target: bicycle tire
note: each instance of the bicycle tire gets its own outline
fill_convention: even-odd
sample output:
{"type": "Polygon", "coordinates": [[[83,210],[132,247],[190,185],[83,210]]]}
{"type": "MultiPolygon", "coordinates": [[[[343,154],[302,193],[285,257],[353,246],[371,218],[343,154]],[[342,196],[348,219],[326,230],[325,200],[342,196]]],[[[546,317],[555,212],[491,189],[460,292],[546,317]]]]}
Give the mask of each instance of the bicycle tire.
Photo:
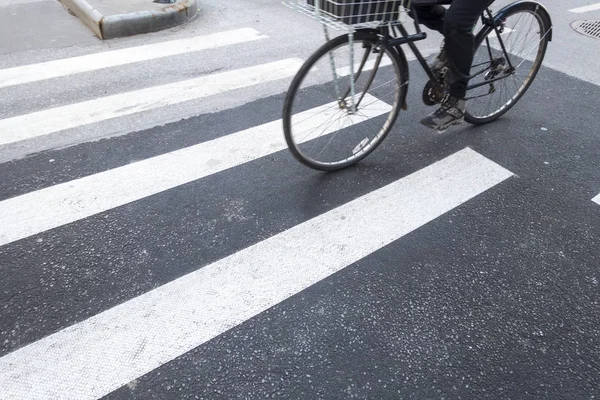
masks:
{"type": "MultiPolygon", "coordinates": [[[[346,168],[357,163],[373,152],[381,143],[389,133],[397,118],[401,107],[406,97],[408,81],[407,76],[408,71],[404,71],[407,66],[397,48],[387,48],[383,50],[392,61],[396,83],[398,88],[391,111],[375,141],[357,155],[341,162],[322,162],[307,156],[300,148],[294,137],[292,115],[295,101],[302,84],[313,66],[324,57],[327,57],[330,52],[342,46],[350,44],[348,34],[334,38],[323,45],[312,55],[307,59],[294,78],[286,95],[283,108],[283,127],[285,139],[289,149],[296,160],[308,167],[322,171],[333,171],[346,168]]],[[[379,43],[379,37],[373,30],[355,31],[354,38],[355,43],[363,42],[375,45],[379,43]]]]}
{"type": "MultiPolygon", "coordinates": [[[[542,5],[533,1],[523,1],[514,3],[508,5],[494,15],[495,22],[499,25],[508,18],[520,13],[528,13],[534,16],[541,28],[540,33],[540,47],[533,63],[533,68],[530,72],[527,80],[522,87],[517,88],[517,93],[491,114],[483,116],[478,116],[472,115],[469,111],[469,104],[467,104],[467,109],[465,115],[465,121],[475,125],[482,125],[496,120],[510,110],[521,98],[527,91],[535,79],[544,59],[548,44],[551,39],[551,34],[552,24],[548,13],[542,5]]],[[[478,49],[484,45],[484,40],[489,34],[497,35],[491,25],[484,25],[480,30],[476,36],[475,43],[475,54],[477,54],[478,49]]]]}

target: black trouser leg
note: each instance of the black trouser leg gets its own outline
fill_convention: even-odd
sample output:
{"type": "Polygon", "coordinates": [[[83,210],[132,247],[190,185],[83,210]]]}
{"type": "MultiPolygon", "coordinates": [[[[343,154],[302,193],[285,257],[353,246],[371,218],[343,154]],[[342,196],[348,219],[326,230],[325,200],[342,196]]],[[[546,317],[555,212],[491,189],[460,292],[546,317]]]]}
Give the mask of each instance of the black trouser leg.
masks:
{"type": "Polygon", "coordinates": [[[447,76],[447,81],[450,86],[450,95],[455,98],[462,99],[466,96],[466,90],[468,83],[468,79],[474,56],[474,37],[472,31],[478,19],[481,14],[491,2],[488,0],[454,0],[445,14],[443,24],[443,33],[445,37],[445,49],[449,64],[449,72],[447,76]]]}
{"type": "MultiPolygon", "coordinates": [[[[414,6],[420,23],[421,24],[432,30],[434,30],[442,34],[444,25],[443,21],[443,17],[446,10],[443,6],[439,5],[433,6],[414,6]]],[[[409,13],[411,17],[415,17],[410,13],[409,13]]]]}

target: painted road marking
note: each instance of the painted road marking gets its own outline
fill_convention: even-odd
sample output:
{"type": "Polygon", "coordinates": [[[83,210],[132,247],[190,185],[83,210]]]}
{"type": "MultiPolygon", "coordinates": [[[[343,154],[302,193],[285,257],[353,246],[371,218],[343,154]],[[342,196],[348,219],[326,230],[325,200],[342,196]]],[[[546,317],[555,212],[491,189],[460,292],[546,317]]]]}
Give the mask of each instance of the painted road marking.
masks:
{"type": "Polygon", "coordinates": [[[585,6],[572,9],[568,10],[572,13],[584,13],[600,9],[600,3],[596,3],[594,4],[593,4],[585,6]]]}
{"type": "MultiPolygon", "coordinates": [[[[75,180],[16,197],[0,202],[0,246],[115,208],[196,180],[287,148],[282,131],[282,121],[278,120],[217,139],[75,180]]],[[[298,121],[297,130],[310,132],[329,121],[334,113],[339,110],[336,103],[330,103],[299,114],[294,118],[298,121]]],[[[350,126],[389,112],[392,106],[366,94],[367,105],[360,115],[356,114],[346,123],[350,126]]],[[[328,124],[326,131],[317,130],[324,135],[334,131],[336,124],[328,124]]]]}
{"type": "Polygon", "coordinates": [[[512,173],[470,149],[465,149],[415,173],[196,271],[149,292],[13,352],[0,359],[0,387],[7,398],[83,400],[100,398],[191,350],[395,241],[509,178],[512,173]]]}
{"type": "Polygon", "coordinates": [[[32,138],[84,125],[137,113],[201,98],[233,90],[256,85],[289,77],[295,74],[303,63],[300,59],[294,58],[205,76],[193,79],[110,96],[83,102],[45,110],[6,119],[0,120],[0,145],[32,138]]]}
{"type": "Polygon", "coordinates": [[[245,28],[241,29],[207,35],[188,38],[127,48],[35,64],[22,66],[0,70],[0,88],[37,81],[118,66],[171,56],[215,48],[267,38],[254,29],[245,28]]]}

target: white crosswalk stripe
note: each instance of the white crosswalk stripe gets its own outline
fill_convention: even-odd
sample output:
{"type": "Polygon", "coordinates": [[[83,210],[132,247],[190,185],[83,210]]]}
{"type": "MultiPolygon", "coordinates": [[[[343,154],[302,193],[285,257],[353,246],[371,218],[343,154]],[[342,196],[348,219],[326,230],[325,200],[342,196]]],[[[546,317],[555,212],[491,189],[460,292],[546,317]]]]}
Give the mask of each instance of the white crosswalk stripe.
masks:
{"type": "Polygon", "coordinates": [[[70,75],[78,73],[92,71],[181,54],[210,49],[267,38],[254,29],[244,28],[231,31],[152,44],[131,48],[127,48],[71,58],[52,61],[36,64],[16,67],[0,70],[0,88],[70,75]]]}
{"type": "Polygon", "coordinates": [[[31,3],[42,2],[53,1],[51,0],[0,0],[0,6],[18,5],[20,4],[31,3]]]}
{"type": "MultiPolygon", "coordinates": [[[[416,172],[300,222],[250,246],[209,264],[131,299],[73,324],[66,323],[43,338],[26,343],[0,358],[0,399],[97,399],[154,370],[394,242],[510,178],[511,172],[468,147],[416,172]]],[[[179,190],[181,186],[225,172],[285,150],[287,146],[282,133],[282,120],[265,119],[260,124],[211,140],[25,193],[0,202],[0,246],[28,245],[29,241],[17,242],[37,235],[62,234],[90,217],[128,205],[135,209],[141,201],[160,193],[179,190]]],[[[194,78],[41,110],[0,120],[0,147],[66,130],[254,86],[292,78],[303,62],[298,57],[283,57],[280,61],[268,62],[194,78]]],[[[0,86],[12,90],[52,78],[70,77],[83,72],[98,73],[127,65],[248,42],[259,42],[267,37],[253,29],[243,29],[0,70],[0,86]]],[[[313,132],[331,119],[336,103],[319,104],[301,113],[296,130],[310,132],[303,139],[309,141],[313,132]]],[[[344,127],[359,128],[392,109],[390,105],[368,94],[363,111],[351,117],[344,127]]],[[[339,65],[339,75],[350,74],[347,66],[339,65]]],[[[337,125],[329,123],[323,135],[332,133],[337,125]]]]}
{"type": "Polygon", "coordinates": [[[67,399],[93,399],[101,397],[192,349],[420,227],[510,177],[511,173],[477,153],[467,149],[429,167],[251,247],[78,324],[39,341],[0,359],[0,386],[10,397],[36,399],[58,398],[67,399]]]}
{"type": "Polygon", "coordinates": [[[600,10],[600,3],[595,3],[589,5],[575,8],[568,10],[572,13],[584,13],[597,10],[600,10]]]}
{"type": "Polygon", "coordinates": [[[79,126],[175,104],[206,97],[224,92],[255,85],[292,76],[297,71],[301,64],[301,59],[288,59],[271,63],[215,74],[177,83],[147,88],[138,91],[120,94],[76,104],[41,111],[11,118],[0,120],[0,145],[10,143],[56,132],[79,126]]]}
{"type": "MultiPolygon", "coordinates": [[[[280,121],[275,121],[211,141],[108,171],[0,202],[0,218],[3,222],[3,228],[0,232],[0,245],[6,244],[140,199],[210,175],[281,150],[286,148],[280,121]],[[45,204],[43,208],[37,207],[38,204],[45,204]]],[[[331,103],[302,113],[299,118],[304,120],[304,126],[298,129],[314,130],[330,119],[332,110],[331,103]]],[[[356,116],[349,123],[359,123],[389,111],[391,106],[369,97],[369,105],[360,116],[356,116]]],[[[328,130],[319,133],[328,134],[328,130]]],[[[329,125],[330,131],[335,126],[329,125]]]]}

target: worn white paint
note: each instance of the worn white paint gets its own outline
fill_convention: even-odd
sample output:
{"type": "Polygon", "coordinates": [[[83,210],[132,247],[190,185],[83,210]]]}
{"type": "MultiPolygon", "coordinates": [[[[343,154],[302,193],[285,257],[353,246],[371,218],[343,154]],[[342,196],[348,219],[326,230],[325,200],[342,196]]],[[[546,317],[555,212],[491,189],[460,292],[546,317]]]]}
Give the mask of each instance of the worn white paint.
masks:
{"type": "Polygon", "coordinates": [[[66,76],[73,74],[92,71],[171,56],[215,48],[267,38],[254,29],[244,28],[241,29],[194,37],[127,48],[41,63],[21,66],[0,70],[0,88],[54,78],[66,76]]]}
{"type": "Polygon", "coordinates": [[[594,3],[596,4],[591,4],[589,5],[576,8],[568,10],[572,13],[584,13],[597,10],[600,10],[600,3],[594,3]]]}
{"type": "Polygon", "coordinates": [[[510,172],[470,149],[465,149],[424,169],[324,214],[113,308],[20,349],[0,359],[0,385],[4,399],[97,399],[176,358],[365,257],[509,178],[510,172]]]}
{"type": "Polygon", "coordinates": [[[299,59],[294,58],[205,76],[193,79],[110,96],[83,102],[45,110],[11,118],[0,120],[0,145],[15,142],[93,123],[206,97],[233,90],[256,85],[289,77],[296,73],[303,62],[299,59]]]}
{"type": "Polygon", "coordinates": [[[50,2],[55,0],[0,0],[0,7],[18,5],[32,3],[50,2]]]}
{"type": "MultiPolygon", "coordinates": [[[[278,120],[217,139],[86,177],[33,192],[0,202],[0,246],[79,220],[207,176],[287,148],[282,131],[282,121],[278,120]]],[[[326,135],[336,128],[336,124],[326,124],[334,113],[338,112],[337,103],[330,103],[305,112],[295,116],[297,131],[314,132],[326,135]],[[325,124],[328,130],[315,129],[325,124]]],[[[361,112],[344,122],[347,127],[390,111],[391,106],[367,94],[365,101],[367,105],[361,112]]],[[[312,135],[303,135],[308,141],[312,135]]]]}

